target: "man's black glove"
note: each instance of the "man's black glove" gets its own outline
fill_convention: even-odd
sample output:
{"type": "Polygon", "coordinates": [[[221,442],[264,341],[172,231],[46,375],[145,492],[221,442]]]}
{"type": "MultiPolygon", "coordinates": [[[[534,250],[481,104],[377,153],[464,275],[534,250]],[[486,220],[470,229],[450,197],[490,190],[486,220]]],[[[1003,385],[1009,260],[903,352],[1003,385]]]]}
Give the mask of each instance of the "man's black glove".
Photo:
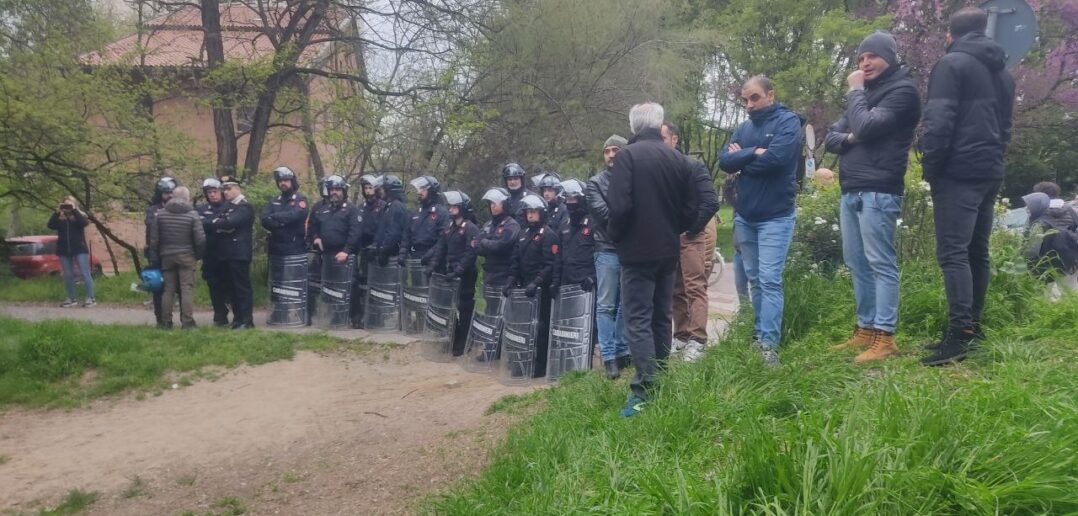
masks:
{"type": "Polygon", "coordinates": [[[403,253],[397,256],[397,265],[402,267],[405,265],[406,259],[406,254],[403,253]]]}
{"type": "Polygon", "coordinates": [[[431,257],[426,254],[420,259],[420,263],[425,266],[431,263],[431,257]]]}
{"type": "Polygon", "coordinates": [[[529,283],[525,288],[525,295],[530,298],[535,296],[537,292],[538,288],[534,283],[529,283]]]}
{"type": "Polygon", "coordinates": [[[449,270],[445,275],[446,279],[450,281],[457,279],[460,275],[456,270],[449,270]]]}
{"type": "Polygon", "coordinates": [[[511,292],[515,287],[514,283],[510,282],[509,284],[504,287],[503,292],[502,292],[504,297],[509,297],[511,293],[511,292]]]}
{"type": "Polygon", "coordinates": [[[591,292],[594,288],[595,284],[593,279],[590,277],[586,277],[580,284],[582,290],[586,292],[591,292]]]}

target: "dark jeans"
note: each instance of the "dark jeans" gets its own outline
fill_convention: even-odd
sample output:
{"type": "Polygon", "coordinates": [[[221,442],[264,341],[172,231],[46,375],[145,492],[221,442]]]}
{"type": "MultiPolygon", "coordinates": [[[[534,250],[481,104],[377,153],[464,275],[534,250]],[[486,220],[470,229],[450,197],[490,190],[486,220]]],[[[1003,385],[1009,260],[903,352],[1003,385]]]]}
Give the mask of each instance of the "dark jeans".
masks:
{"type": "Polygon", "coordinates": [[[990,277],[989,243],[993,222],[993,211],[996,197],[1002,181],[974,182],[961,182],[945,179],[937,179],[931,182],[931,193],[933,201],[937,247],[937,259],[942,271],[949,309],[949,327],[954,330],[970,329],[975,321],[980,322],[990,277]]]}
{"type": "Polygon", "coordinates": [[[475,301],[475,294],[478,271],[473,268],[465,273],[461,278],[461,283],[458,298],[458,321],[454,330],[453,343],[453,355],[458,356],[462,355],[464,351],[470,322],[474,313],[475,301]]]}
{"type": "Polygon", "coordinates": [[[648,391],[655,382],[660,365],[669,356],[672,333],[672,299],[678,264],[678,257],[665,260],[641,263],[621,263],[621,310],[625,320],[625,339],[629,345],[636,371],[630,385],[633,394],[642,399],[648,399],[648,391]]]}
{"type": "Polygon", "coordinates": [[[232,294],[232,306],[234,314],[233,324],[239,324],[253,325],[253,295],[250,278],[250,261],[228,260],[226,262],[228,283],[232,294]]]}
{"type": "Polygon", "coordinates": [[[202,277],[207,285],[214,314],[214,324],[228,324],[229,308],[231,301],[231,286],[228,280],[226,261],[211,259],[203,260],[202,269],[202,277]]]}

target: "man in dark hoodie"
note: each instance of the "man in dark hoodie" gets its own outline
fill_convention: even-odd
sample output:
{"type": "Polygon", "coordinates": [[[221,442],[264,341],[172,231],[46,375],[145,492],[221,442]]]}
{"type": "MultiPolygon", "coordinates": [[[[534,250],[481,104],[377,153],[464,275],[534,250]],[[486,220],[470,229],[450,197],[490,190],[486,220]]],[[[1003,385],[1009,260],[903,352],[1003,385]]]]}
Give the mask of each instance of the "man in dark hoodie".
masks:
{"type": "Polygon", "coordinates": [[[176,294],[180,293],[180,306],[182,329],[194,329],[196,325],[193,315],[193,299],[195,262],[203,256],[206,248],[206,239],[201,219],[191,204],[189,190],[185,187],[176,187],[170,199],[156,215],[150,227],[148,248],[152,261],[160,262],[164,281],[161,319],[158,324],[163,329],[172,329],[172,312],[176,294]]]}
{"type": "Polygon", "coordinates": [[[1078,213],[1073,206],[1067,205],[1061,197],[1061,189],[1058,184],[1048,181],[1043,181],[1034,185],[1033,192],[1043,193],[1049,197],[1049,203],[1043,217],[1054,227],[1060,229],[1067,229],[1073,231],[1078,230],[1078,213]]]}
{"type": "Polygon", "coordinates": [[[727,150],[720,156],[720,168],[728,173],[737,173],[737,202],[734,222],[736,238],[740,245],[745,269],[750,284],[755,320],[755,345],[761,353],[765,366],[774,367],[779,365],[777,350],[780,342],[784,300],[782,277],[795,223],[795,197],[797,189],[796,175],[803,141],[800,117],[776,101],[772,82],[766,76],[754,76],[743,85],[740,96],[751,118],[736,129],[727,150]]]}
{"type": "Polygon", "coordinates": [[[891,34],[879,31],[868,36],[859,46],[857,52],[858,69],[849,75],[848,105],[841,119],[831,126],[826,137],[826,150],[840,155],[840,184],[842,191],[840,214],[844,260],[852,273],[857,319],[852,338],[832,348],[863,350],[854,360],[858,363],[885,358],[897,351],[894,335],[898,319],[899,293],[899,275],[896,246],[897,220],[901,213],[909,151],[920,116],[920,100],[916,85],[906,67],[898,61],[896,41],[891,34]]]}
{"type": "Polygon", "coordinates": [[[987,12],[967,6],[950,17],[947,52],[934,67],[930,77],[924,121],[924,134],[921,140],[924,177],[930,183],[934,209],[938,261],[942,270],[949,309],[948,329],[942,341],[927,346],[934,353],[921,362],[928,366],[942,365],[963,360],[981,337],[980,324],[990,276],[989,245],[995,200],[1004,176],[1003,155],[1010,140],[1015,90],[1014,80],[1005,69],[1005,51],[986,36],[987,12]]]}
{"type": "Polygon", "coordinates": [[[621,369],[626,369],[631,363],[632,358],[624,336],[624,315],[620,311],[621,299],[620,280],[621,268],[614,244],[608,235],[609,211],[607,200],[613,161],[620,149],[627,145],[626,139],[616,134],[611,136],[603,143],[604,168],[588,180],[586,190],[588,213],[593,220],[595,245],[594,262],[596,274],[596,329],[601,355],[608,379],[619,378],[621,369]]]}
{"type": "Polygon", "coordinates": [[[657,379],[658,369],[669,355],[672,336],[672,299],[680,251],[680,235],[689,229],[697,214],[697,195],[689,162],[683,155],[663,143],[661,133],[664,111],[660,104],[644,103],[633,106],[629,114],[630,127],[634,135],[627,146],[620,150],[614,158],[607,201],[610,214],[608,229],[616,248],[621,266],[622,307],[626,321],[625,336],[632,352],[636,373],[630,384],[631,392],[621,416],[630,418],[640,411],[657,379]]]}

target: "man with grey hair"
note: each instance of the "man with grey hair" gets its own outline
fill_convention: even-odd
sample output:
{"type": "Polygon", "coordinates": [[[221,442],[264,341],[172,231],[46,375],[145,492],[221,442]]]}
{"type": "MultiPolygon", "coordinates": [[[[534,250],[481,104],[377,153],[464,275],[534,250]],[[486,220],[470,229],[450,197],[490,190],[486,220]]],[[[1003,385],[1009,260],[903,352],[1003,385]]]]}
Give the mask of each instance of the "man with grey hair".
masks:
{"type": "Polygon", "coordinates": [[[196,326],[193,316],[193,293],[195,262],[204,255],[206,240],[201,220],[191,203],[189,190],[185,187],[177,187],[172,191],[172,196],[156,214],[151,224],[149,232],[148,250],[151,262],[160,262],[164,281],[161,316],[158,326],[169,330],[172,326],[172,316],[175,296],[179,291],[182,329],[190,329],[196,326]]]}
{"type": "Polygon", "coordinates": [[[654,102],[635,105],[628,115],[633,136],[614,158],[607,201],[610,214],[608,227],[609,235],[615,246],[621,266],[622,313],[625,319],[625,339],[629,344],[636,370],[627,404],[620,414],[628,418],[640,411],[656,380],[659,365],[669,356],[672,333],[672,298],[680,250],[680,235],[689,229],[697,213],[697,198],[692,179],[692,168],[683,155],[663,143],[660,129],[664,119],[664,109],[654,102]]]}

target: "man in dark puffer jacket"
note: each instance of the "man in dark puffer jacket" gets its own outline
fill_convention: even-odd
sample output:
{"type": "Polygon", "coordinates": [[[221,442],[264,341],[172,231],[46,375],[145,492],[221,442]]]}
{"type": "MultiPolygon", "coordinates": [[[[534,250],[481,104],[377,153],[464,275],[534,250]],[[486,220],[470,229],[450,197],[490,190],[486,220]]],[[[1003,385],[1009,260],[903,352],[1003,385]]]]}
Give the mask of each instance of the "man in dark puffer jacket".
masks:
{"type": "Polygon", "coordinates": [[[854,361],[859,362],[882,359],[898,351],[893,339],[898,319],[899,293],[899,276],[896,245],[897,220],[901,213],[904,178],[915,129],[920,117],[920,101],[916,86],[907,68],[898,61],[896,41],[890,33],[877,32],[868,36],[857,50],[858,69],[849,75],[848,105],[841,119],[831,127],[826,137],[827,150],[840,155],[840,183],[842,191],[840,215],[844,259],[853,276],[857,321],[852,338],[834,348],[864,350],[854,361]]]}
{"type": "Polygon", "coordinates": [[[190,329],[196,326],[193,316],[193,288],[195,272],[195,262],[202,257],[205,251],[206,240],[201,218],[191,205],[189,190],[185,187],[176,187],[172,197],[156,215],[151,225],[149,233],[149,245],[150,261],[160,262],[164,281],[160,327],[167,329],[172,328],[172,312],[175,295],[179,289],[181,302],[180,307],[182,328],[190,329]]]}
{"type": "Polygon", "coordinates": [[[1010,139],[1015,90],[1014,80],[1006,70],[1004,49],[985,36],[988,15],[980,8],[966,7],[951,15],[947,53],[935,66],[930,77],[922,141],[924,178],[930,182],[934,208],[938,261],[942,270],[949,309],[949,326],[943,341],[928,347],[936,353],[922,361],[926,365],[942,365],[964,359],[981,334],[979,327],[990,276],[989,245],[995,200],[1003,179],[1003,156],[1010,139]]]}

